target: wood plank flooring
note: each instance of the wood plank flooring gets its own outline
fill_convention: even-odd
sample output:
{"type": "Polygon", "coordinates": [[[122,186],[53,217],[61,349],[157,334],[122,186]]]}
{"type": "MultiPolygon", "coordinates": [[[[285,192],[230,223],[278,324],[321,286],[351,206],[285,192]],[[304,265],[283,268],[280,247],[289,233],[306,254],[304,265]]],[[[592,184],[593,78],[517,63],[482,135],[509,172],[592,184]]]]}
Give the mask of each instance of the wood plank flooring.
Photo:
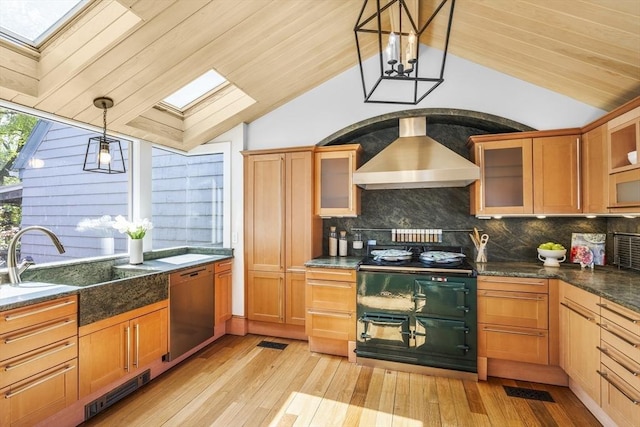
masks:
{"type": "Polygon", "coordinates": [[[281,426],[362,426],[366,427],[399,426],[415,427],[464,426],[600,426],[598,422],[568,388],[493,378],[485,382],[464,381],[360,366],[350,363],[344,358],[308,352],[307,342],[251,335],[244,337],[226,335],[131,395],[86,422],[84,426],[220,426],[228,427],[281,426]],[[555,403],[507,396],[502,385],[542,390],[550,393],[555,403]],[[262,340],[289,344],[283,351],[257,346],[262,340]]]}

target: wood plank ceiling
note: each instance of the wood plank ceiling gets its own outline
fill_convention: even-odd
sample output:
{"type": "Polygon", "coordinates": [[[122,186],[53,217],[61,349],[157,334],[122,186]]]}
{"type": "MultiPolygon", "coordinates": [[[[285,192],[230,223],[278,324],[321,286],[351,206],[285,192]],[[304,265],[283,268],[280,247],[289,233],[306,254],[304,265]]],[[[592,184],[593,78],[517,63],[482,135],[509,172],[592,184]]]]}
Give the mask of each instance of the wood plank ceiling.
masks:
{"type": "MultiPolygon", "coordinates": [[[[357,64],[353,28],[363,1],[354,0],[96,0],[74,20],[36,50],[0,43],[0,99],[100,127],[102,111],[92,106],[94,97],[109,96],[117,103],[108,113],[109,129],[184,151],[206,142],[242,122],[250,122],[357,64]],[[231,83],[203,101],[181,113],[158,107],[159,101],[213,67],[231,83]]],[[[463,58],[608,111],[640,95],[640,2],[636,0],[460,0],[456,2],[449,52],[463,58]]],[[[436,21],[434,28],[444,24],[436,21]]]]}

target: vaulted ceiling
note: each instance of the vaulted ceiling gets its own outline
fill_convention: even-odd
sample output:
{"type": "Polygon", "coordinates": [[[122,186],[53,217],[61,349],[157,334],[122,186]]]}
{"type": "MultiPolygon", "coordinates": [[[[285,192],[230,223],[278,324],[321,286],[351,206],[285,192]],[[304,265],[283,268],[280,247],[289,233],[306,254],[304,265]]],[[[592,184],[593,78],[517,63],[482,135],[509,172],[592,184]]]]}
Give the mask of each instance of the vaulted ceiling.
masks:
{"type": "MultiPolygon", "coordinates": [[[[93,106],[93,99],[104,95],[113,98],[116,105],[108,111],[109,129],[184,151],[208,141],[240,123],[252,121],[357,64],[353,28],[364,1],[355,0],[94,0],[77,18],[37,49],[18,47],[0,40],[0,99],[73,120],[102,127],[102,111],[93,106]],[[212,68],[229,80],[230,84],[182,113],[159,106],[163,98],[212,68]]],[[[636,0],[456,0],[449,51],[455,55],[608,111],[640,95],[640,2],[636,0]]],[[[441,47],[442,39],[427,36],[422,42],[441,47]]]]}

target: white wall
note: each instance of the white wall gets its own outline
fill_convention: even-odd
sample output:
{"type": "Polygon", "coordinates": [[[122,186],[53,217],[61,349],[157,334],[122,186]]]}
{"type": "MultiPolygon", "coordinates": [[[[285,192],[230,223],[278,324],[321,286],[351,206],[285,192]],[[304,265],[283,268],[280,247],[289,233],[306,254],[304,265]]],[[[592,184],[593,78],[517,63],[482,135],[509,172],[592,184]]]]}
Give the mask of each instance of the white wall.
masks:
{"type": "MultiPolygon", "coordinates": [[[[390,112],[415,108],[451,108],[477,111],[510,119],[539,130],[582,126],[602,116],[606,112],[568,97],[517,79],[452,55],[448,54],[443,83],[416,106],[387,104],[364,104],[359,68],[356,66],[249,124],[248,128],[247,149],[257,149],[306,145],[314,145],[331,134],[357,122],[390,112]]],[[[371,58],[366,65],[373,65],[371,58]]]]}

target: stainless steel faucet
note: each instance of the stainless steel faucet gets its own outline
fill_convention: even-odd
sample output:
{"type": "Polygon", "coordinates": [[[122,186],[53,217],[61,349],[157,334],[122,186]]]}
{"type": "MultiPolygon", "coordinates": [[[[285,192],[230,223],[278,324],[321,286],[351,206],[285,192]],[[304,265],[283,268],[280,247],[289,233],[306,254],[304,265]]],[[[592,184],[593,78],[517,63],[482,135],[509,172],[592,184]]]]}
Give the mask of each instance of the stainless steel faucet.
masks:
{"type": "Polygon", "coordinates": [[[34,263],[28,261],[18,264],[16,255],[17,249],[17,243],[20,237],[25,233],[32,230],[38,230],[49,236],[49,237],[61,255],[65,250],[58,237],[50,230],[41,226],[29,226],[22,229],[13,237],[8,246],[7,263],[10,284],[16,284],[21,283],[20,274],[34,263]]]}

